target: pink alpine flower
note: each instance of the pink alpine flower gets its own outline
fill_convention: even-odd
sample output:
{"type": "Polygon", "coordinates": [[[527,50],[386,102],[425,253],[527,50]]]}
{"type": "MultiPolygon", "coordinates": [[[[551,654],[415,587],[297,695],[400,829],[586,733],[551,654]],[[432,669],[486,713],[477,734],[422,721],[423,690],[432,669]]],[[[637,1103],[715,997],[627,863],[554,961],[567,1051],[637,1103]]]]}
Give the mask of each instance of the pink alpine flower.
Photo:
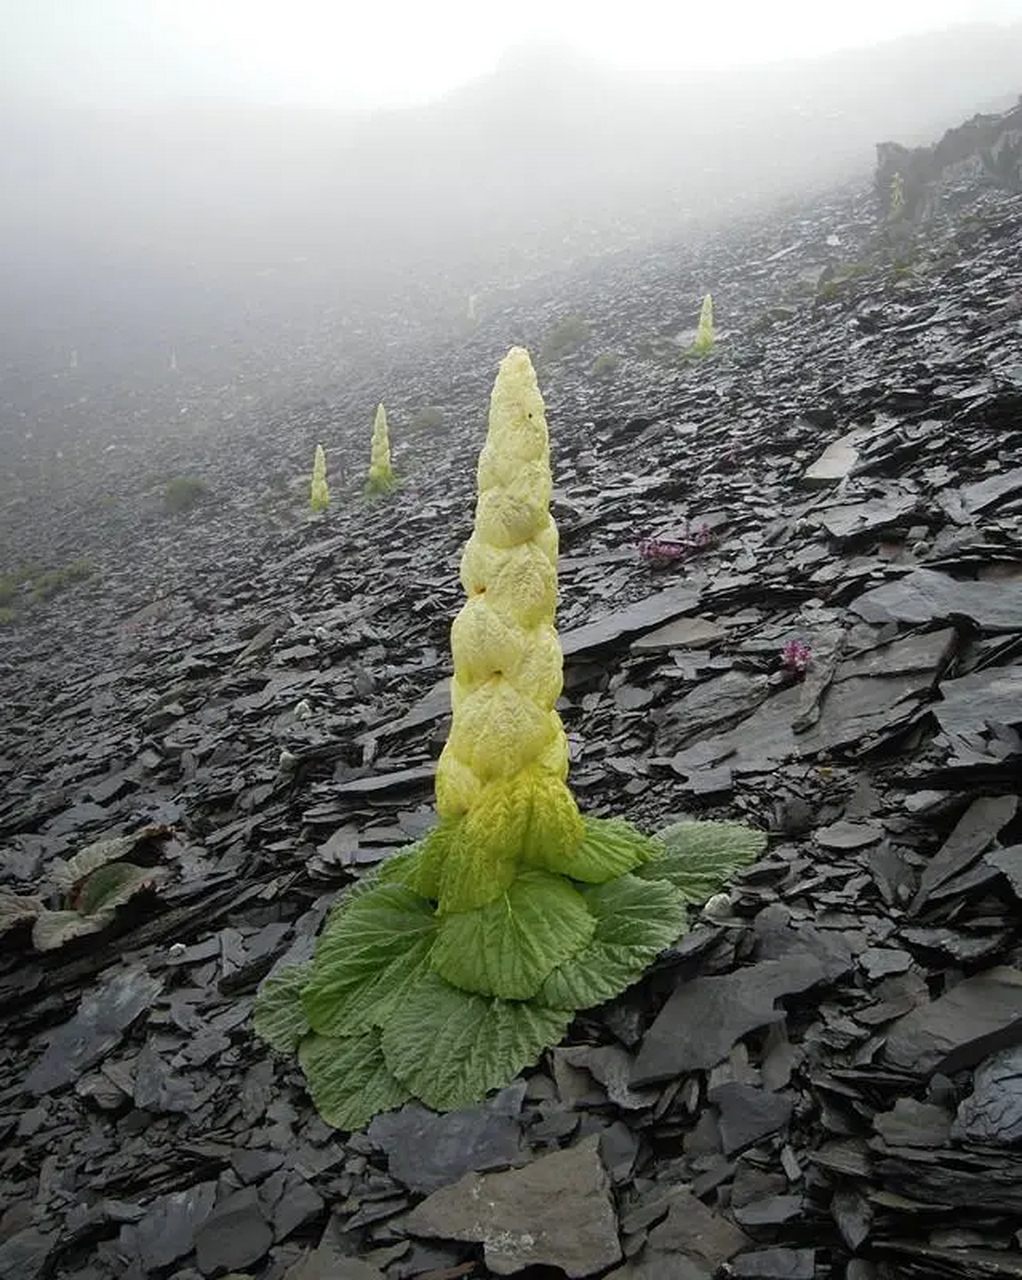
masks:
{"type": "Polygon", "coordinates": [[[812,655],[811,648],[808,643],[800,639],[792,639],[785,643],[781,651],[781,662],[784,669],[800,678],[804,675],[810,663],[812,655]]]}

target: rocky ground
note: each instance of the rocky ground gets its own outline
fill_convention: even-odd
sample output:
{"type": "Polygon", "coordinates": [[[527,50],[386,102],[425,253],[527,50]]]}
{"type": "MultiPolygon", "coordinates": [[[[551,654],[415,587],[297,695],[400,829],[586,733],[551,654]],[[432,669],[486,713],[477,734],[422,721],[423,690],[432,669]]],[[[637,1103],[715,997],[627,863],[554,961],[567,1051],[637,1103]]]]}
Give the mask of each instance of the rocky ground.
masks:
{"type": "Polygon", "coordinates": [[[242,415],[201,436],[172,434],[159,446],[161,475],[201,472],[209,493],[192,511],[165,515],[139,481],[130,439],[97,471],[64,488],[59,508],[20,524],[25,551],[56,565],[84,553],[98,571],[37,602],[24,582],[0,638],[0,888],[0,1010],[0,1276],[451,1280],[509,1274],[655,1280],[1022,1276],[1022,945],[1022,817],[1022,198],[965,168],[948,174],[923,223],[891,228],[874,191],[854,188],[686,246],[626,254],[494,306],[457,340],[400,351],[316,401],[282,410],[253,433],[242,415]],[[573,788],[586,812],[623,814],[650,830],[682,815],[738,818],[770,832],[769,849],[626,996],[577,1019],[565,1044],[486,1105],[441,1117],[409,1106],[356,1135],[334,1132],[315,1115],[296,1069],[253,1038],[249,1015],[265,974],[303,957],[342,886],[422,831],[430,819],[432,769],[446,733],[447,630],[459,603],[456,561],[470,527],[475,466],[496,359],[515,341],[534,349],[549,409],[562,546],[560,615],[573,788]],[[70,857],[101,837],[134,836],[111,852],[141,869],[108,915],[97,917],[70,857]],[[402,490],[368,505],[360,492],[375,399],[387,401],[402,490]],[[295,477],[324,440],[334,496],[326,518],[307,520],[295,477]],[[702,292],[713,289],[720,339],[709,358],[682,359],[702,292]],[[681,554],[665,566],[638,553],[637,540],[675,539],[681,554]],[[573,350],[550,341],[569,315],[585,321],[573,350]],[[411,425],[422,404],[443,416],[411,425]]]}

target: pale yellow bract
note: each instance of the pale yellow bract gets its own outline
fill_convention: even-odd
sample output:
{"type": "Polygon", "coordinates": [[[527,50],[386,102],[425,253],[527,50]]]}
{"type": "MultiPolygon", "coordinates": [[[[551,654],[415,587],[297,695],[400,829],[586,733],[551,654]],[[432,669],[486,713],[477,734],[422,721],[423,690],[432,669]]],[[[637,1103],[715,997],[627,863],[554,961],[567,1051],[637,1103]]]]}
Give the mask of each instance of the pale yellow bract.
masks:
{"type": "Polygon", "coordinates": [[[560,837],[554,842],[566,849],[581,836],[581,818],[565,783],[568,771],[568,746],[561,720],[554,708],[561,691],[563,660],[556,629],[558,535],[549,511],[552,485],[545,409],[528,351],[513,347],[501,363],[491,397],[487,439],[479,460],[475,528],[462,553],[461,580],[468,599],[452,625],[452,727],[436,771],[436,797],[439,816],[449,820],[472,812],[474,821],[492,810],[493,824],[472,823],[495,840],[508,821],[506,805],[511,794],[528,810],[532,792],[537,807],[550,815],[560,837]]]}
{"type": "Polygon", "coordinates": [[[384,490],[392,485],[394,478],[392,469],[387,418],[384,406],[381,402],[376,409],[371,445],[371,452],[368,483],[374,490],[384,490]]]}
{"type": "Polygon", "coordinates": [[[326,510],[329,504],[329,491],[327,483],[327,468],[325,452],[321,444],[317,444],[315,451],[312,478],[310,500],[311,509],[315,514],[326,510]]]}

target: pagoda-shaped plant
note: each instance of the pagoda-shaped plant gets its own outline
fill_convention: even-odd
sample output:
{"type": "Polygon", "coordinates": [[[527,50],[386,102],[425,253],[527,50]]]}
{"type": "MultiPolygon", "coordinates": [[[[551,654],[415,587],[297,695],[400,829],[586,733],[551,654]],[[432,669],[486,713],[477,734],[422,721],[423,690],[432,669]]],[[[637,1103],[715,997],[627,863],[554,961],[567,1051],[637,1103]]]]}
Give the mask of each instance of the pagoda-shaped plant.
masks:
{"type": "Polygon", "coordinates": [[[368,495],[379,495],[387,493],[396,487],[397,481],[392,468],[387,417],[384,406],[381,402],[377,407],[372,435],[370,465],[365,490],[368,495]]]}
{"type": "Polygon", "coordinates": [[[691,348],[692,352],[697,355],[706,355],[712,350],[715,340],[713,321],[713,307],[711,294],[707,293],[704,298],[701,307],[696,336],[691,348]]]}
{"type": "Polygon", "coordinates": [[[475,528],[462,553],[461,578],[467,600],[453,624],[452,726],[435,774],[438,823],[422,840],[386,863],[372,881],[355,886],[328,917],[311,963],[287,970],[264,983],[256,1007],[256,1030],[277,1049],[297,1052],[316,1106],[328,1123],[351,1129],[413,1097],[441,1111],[463,1106],[506,1084],[565,1035],[576,1010],[605,1002],[636,981],[660,950],[676,941],[686,928],[687,904],[708,898],[734,870],[752,860],[765,844],[763,835],[732,823],[682,823],[650,838],[619,818],[583,817],[568,786],[568,744],[555,704],[561,692],[563,659],[555,626],[558,533],[549,511],[552,484],[544,407],[528,352],[516,347],[502,361],[491,399],[488,435],[479,460],[475,528]]]}
{"type": "Polygon", "coordinates": [[[310,498],[310,506],[313,513],[318,514],[325,512],[329,504],[329,491],[327,483],[327,469],[325,452],[321,444],[317,444],[315,449],[310,498]]]}

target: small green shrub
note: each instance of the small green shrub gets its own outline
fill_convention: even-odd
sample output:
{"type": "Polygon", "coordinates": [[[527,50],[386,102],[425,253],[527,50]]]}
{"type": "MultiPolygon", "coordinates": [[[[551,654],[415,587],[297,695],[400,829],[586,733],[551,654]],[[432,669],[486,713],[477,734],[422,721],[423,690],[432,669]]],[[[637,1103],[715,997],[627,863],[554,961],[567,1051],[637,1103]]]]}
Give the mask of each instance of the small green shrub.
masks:
{"type": "Polygon", "coordinates": [[[0,627],[4,627],[12,625],[17,621],[18,615],[18,611],[13,608],[5,606],[0,606],[0,627]]]}
{"type": "Polygon", "coordinates": [[[208,493],[208,488],[204,481],[191,477],[176,477],[166,482],[163,492],[163,509],[168,514],[176,514],[191,510],[204,501],[208,493]]]}
{"type": "Polygon", "coordinates": [[[573,314],[556,323],[550,331],[542,347],[541,359],[546,363],[553,362],[576,351],[590,339],[590,329],[581,317],[573,314]]]}
{"type": "Polygon", "coordinates": [[[50,599],[73,583],[86,580],[95,572],[94,566],[86,559],[77,559],[62,567],[45,571],[35,577],[32,581],[32,600],[39,601],[50,599]]]}
{"type": "Polygon", "coordinates": [[[601,380],[610,380],[615,376],[620,367],[621,361],[619,356],[613,352],[605,352],[597,356],[592,367],[592,377],[601,380]]]}

